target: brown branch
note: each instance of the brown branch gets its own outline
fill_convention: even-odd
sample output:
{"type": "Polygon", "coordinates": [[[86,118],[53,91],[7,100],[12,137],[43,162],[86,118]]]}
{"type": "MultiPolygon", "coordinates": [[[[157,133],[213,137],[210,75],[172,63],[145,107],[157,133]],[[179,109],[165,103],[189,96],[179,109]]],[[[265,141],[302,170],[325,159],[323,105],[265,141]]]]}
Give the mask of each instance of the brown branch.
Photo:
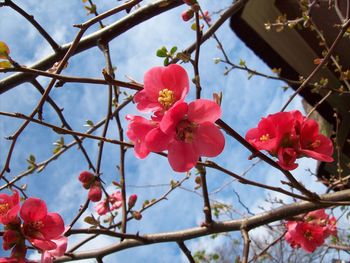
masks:
{"type": "MultiPolygon", "coordinates": [[[[47,100],[48,102],[57,114],[62,123],[63,127],[65,127],[69,130],[72,130],[71,126],[69,125],[62,112],[63,111],[55,102],[49,95],[47,98],[47,100]]],[[[79,137],[75,135],[72,135],[74,139],[75,139],[85,158],[89,166],[89,168],[93,169],[95,172],[95,168],[91,161],[91,160],[88,154],[79,137]]],[[[39,82],[35,79],[31,82],[35,88],[43,95],[44,93],[44,89],[39,82]]]]}
{"type": "Polygon", "coordinates": [[[42,125],[43,126],[51,128],[55,132],[59,134],[66,134],[75,135],[83,137],[110,143],[120,145],[122,145],[126,147],[133,147],[133,144],[128,143],[116,140],[98,136],[80,132],[75,131],[66,129],[40,120],[35,119],[20,113],[16,113],[0,112],[0,115],[16,118],[27,120],[27,121],[42,125]]]}
{"type": "Polygon", "coordinates": [[[134,82],[126,82],[114,79],[110,77],[109,78],[101,79],[82,77],[66,76],[36,69],[29,68],[23,67],[16,67],[14,68],[0,69],[0,72],[23,72],[29,74],[35,75],[35,77],[40,76],[52,78],[59,80],[55,86],[60,87],[64,85],[64,83],[86,83],[91,84],[106,85],[110,84],[135,90],[142,90],[144,85],[134,82]]]}
{"type": "Polygon", "coordinates": [[[252,241],[249,238],[248,232],[244,227],[241,229],[241,233],[243,238],[244,243],[242,259],[242,263],[246,263],[248,262],[249,254],[250,242],[252,241]]]}
{"type": "Polygon", "coordinates": [[[181,250],[185,255],[190,263],[195,263],[195,261],[191,254],[191,251],[185,246],[187,245],[183,244],[185,243],[180,241],[178,242],[177,243],[181,250]]]}
{"type": "Polygon", "coordinates": [[[21,15],[34,26],[37,30],[42,36],[50,45],[54,51],[58,51],[59,50],[59,46],[56,42],[34,18],[34,16],[30,15],[20,7],[10,0],[5,0],[4,3],[1,3],[0,6],[7,6],[11,8],[17,12],[21,15]]]}
{"type": "MultiPolygon", "coordinates": [[[[213,222],[212,227],[211,228],[201,227],[196,227],[178,231],[143,235],[140,237],[147,239],[151,243],[174,242],[183,241],[195,238],[223,232],[239,231],[243,227],[248,231],[257,227],[271,223],[276,221],[295,216],[325,207],[329,207],[329,205],[304,201],[300,202],[294,203],[280,207],[276,209],[243,219],[232,220],[223,222],[213,222]]],[[[82,252],[76,252],[69,255],[58,258],[55,262],[65,262],[74,259],[82,259],[93,258],[97,256],[105,256],[115,252],[138,246],[145,245],[143,241],[133,240],[126,240],[120,243],[107,246],[99,249],[82,252]]],[[[350,190],[344,190],[339,192],[323,195],[321,196],[323,200],[332,201],[350,201],[350,190]]]]}
{"type": "Polygon", "coordinates": [[[288,100],[284,106],[282,107],[281,111],[284,111],[294,98],[306,87],[309,82],[316,74],[328,61],[335,49],[338,44],[347,30],[350,24],[350,19],[343,24],[339,33],[331,46],[328,51],[326,55],[322,60],[309,75],[298,88],[288,100]]]}
{"type": "Polygon", "coordinates": [[[248,142],[233,129],[221,119],[220,119],[216,121],[216,124],[220,126],[227,134],[234,138],[251,152],[253,156],[259,157],[262,160],[268,164],[282,172],[288,179],[292,185],[294,187],[304,194],[310,198],[314,200],[319,200],[318,194],[314,193],[313,193],[308,190],[296,180],[290,172],[285,170],[278,165],[277,163],[267,156],[261,152],[257,150],[248,142]]]}
{"type": "MultiPolygon", "coordinates": [[[[140,8],[132,13],[131,13],[124,18],[96,32],[92,33],[80,40],[71,56],[72,56],[91,48],[97,46],[97,42],[101,39],[106,43],[139,24],[157,15],[183,4],[183,0],[159,0],[140,8]]],[[[68,43],[60,47],[59,51],[41,60],[30,66],[32,68],[43,70],[48,70],[56,62],[61,60],[73,43],[68,43]]],[[[5,78],[0,81],[0,94],[1,94],[23,83],[32,80],[35,76],[22,73],[18,73],[5,78]]],[[[135,1],[130,1],[125,4],[130,8],[134,5],[135,1]]]]}

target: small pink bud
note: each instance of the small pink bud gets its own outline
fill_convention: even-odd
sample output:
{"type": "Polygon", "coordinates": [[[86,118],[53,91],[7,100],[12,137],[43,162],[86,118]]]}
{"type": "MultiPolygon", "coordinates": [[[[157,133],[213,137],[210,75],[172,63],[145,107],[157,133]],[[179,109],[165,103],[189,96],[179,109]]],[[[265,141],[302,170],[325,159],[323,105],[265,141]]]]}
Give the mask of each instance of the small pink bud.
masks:
{"type": "Polygon", "coordinates": [[[135,194],[133,194],[129,197],[128,202],[128,207],[130,210],[133,206],[134,207],[135,204],[137,200],[137,195],[135,194]]]}
{"type": "Polygon", "coordinates": [[[141,213],[137,211],[133,211],[132,213],[133,217],[137,220],[141,220],[142,218],[142,214],[141,213]]]}
{"type": "Polygon", "coordinates": [[[183,0],[184,4],[185,2],[186,4],[191,6],[192,5],[197,3],[197,0],[183,0]]]}
{"type": "Polygon", "coordinates": [[[189,21],[194,15],[194,13],[192,9],[189,9],[187,10],[182,13],[182,17],[183,21],[189,21]]]}
{"type": "Polygon", "coordinates": [[[88,199],[93,202],[97,202],[101,200],[102,196],[102,191],[100,182],[96,181],[95,182],[90,188],[88,195],[88,199]]]}
{"type": "Polygon", "coordinates": [[[79,177],[79,181],[84,184],[89,183],[92,179],[94,176],[95,175],[87,171],[84,171],[80,173],[79,177]]]}

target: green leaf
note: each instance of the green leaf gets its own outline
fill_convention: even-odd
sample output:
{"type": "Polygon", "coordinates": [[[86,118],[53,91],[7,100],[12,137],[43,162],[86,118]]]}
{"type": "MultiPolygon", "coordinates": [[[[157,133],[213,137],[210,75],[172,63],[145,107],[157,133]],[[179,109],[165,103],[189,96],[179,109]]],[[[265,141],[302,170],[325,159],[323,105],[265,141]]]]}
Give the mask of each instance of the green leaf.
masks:
{"type": "Polygon", "coordinates": [[[163,66],[168,66],[169,64],[169,57],[166,57],[164,60],[163,64],[165,65],[163,66]]]}
{"type": "Polygon", "coordinates": [[[240,66],[245,67],[246,67],[246,62],[244,60],[240,59],[239,64],[240,66]]]}
{"type": "Polygon", "coordinates": [[[89,223],[87,224],[93,225],[95,226],[99,224],[99,221],[97,220],[92,216],[88,216],[84,218],[84,222],[89,223]]]}
{"type": "Polygon", "coordinates": [[[86,124],[83,126],[88,127],[93,127],[94,125],[94,123],[90,120],[86,120],[86,124]]]}
{"type": "Polygon", "coordinates": [[[157,50],[156,55],[159,57],[167,57],[167,52],[168,52],[166,48],[166,47],[163,46],[163,47],[157,50]]]}
{"type": "Polygon", "coordinates": [[[175,46],[171,48],[170,53],[171,55],[175,54],[176,50],[177,52],[177,47],[175,46]]]}
{"type": "Polygon", "coordinates": [[[29,162],[34,163],[35,163],[36,159],[34,155],[31,154],[29,157],[29,162]]]}

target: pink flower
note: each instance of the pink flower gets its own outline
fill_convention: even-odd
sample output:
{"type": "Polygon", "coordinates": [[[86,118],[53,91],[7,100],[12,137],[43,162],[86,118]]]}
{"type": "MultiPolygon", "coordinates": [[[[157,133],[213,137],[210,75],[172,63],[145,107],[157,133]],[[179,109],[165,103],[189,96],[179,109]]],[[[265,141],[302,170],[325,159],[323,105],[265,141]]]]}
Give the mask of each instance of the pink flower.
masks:
{"type": "Polygon", "coordinates": [[[55,242],[57,247],[55,249],[46,251],[42,252],[41,263],[52,263],[54,258],[57,257],[63,256],[67,248],[67,237],[63,236],[59,238],[51,241],[55,242]]]}
{"type": "Polygon", "coordinates": [[[6,225],[14,222],[17,223],[18,221],[18,217],[17,215],[20,208],[20,200],[19,193],[15,190],[14,189],[12,196],[10,196],[6,194],[0,194],[0,223],[6,225]]]}
{"type": "Polygon", "coordinates": [[[318,125],[316,121],[309,119],[311,120],[307,120],[302,124],[300,134],[300,144],[301,148],[300,151],[301,153],[320,161],[328,162],[332,162],[333,160],[332,156],[333,152],[333,145],[331,140],[325,136],[321,134],[319,134],[319,130],[318,125]]]}
{"type": "Polygon", "coordinates": [[[102,196],[101,182],[100,184],[100,182],[96,180],[91,186],[88,193],[88,199],[93,202],[97,202],[101,200],[102,196]]]}
{"type": "Polygon", "coordinates": [[[189,81],[187,73],[182,67],[176,64],[172,64],[166,67],[154,67],[145,73],[144,80],[144,89],[136,93],[134,100],[137,104],[137,108],[141,111],[148,112],[155,112],[155,116],[160,116],[172,106],[176,101],[183,100],[189,90],[189,81]]]}
{"type": "Polygon", "coordinates": [[[184,172],[189,170],[195,166],[200,156],[214,157],[221,153],[224,147],[225,141],[224,136],[214,122],[221,117],[221,110],[219,105],[212,101],[203,99],[199,99],[188,104],[182,101],[178,102],[166,112],[161,121],[158,128],[149,132],[146,137],[146,141],[148,148],[152,151],[159,151],[168,150],[168,160],[173,170],[179,172],[184,172]]]}
{"type": "Polygon", "coordinates": [[[301,221],[288,221],[286,224],[287,232],[285,236],[286,241],[294,248],[302,247],[305,250],[309,252],[313,252],[317,247],[322,245],[325,239],[331,235],[335,236],[337,233],[336,222],[335,218],[330,216],[326,214],[324,208],[316,211],[311,212],[304,216],[301,221]]]}
{"type": "Polygon", "coordinates": [[[126,118],[130,122],[126,133],[128,137],[134,144],[134,152],[136,156],[137,157],[141,159],[146,158],[149,153],[150,152],[145,142],[145,138],[148,132],[157,127],[158,125],[153,121],[148,120],[140,116],[127,115],[126,118]]]}
{"type": "Polygon", "coordinates": [[[302,115],[299,111],[293,111],[289,112],[281,112],[267,116],[268,117],[261,120],[257,128],[253,128],[248,131],[246,135],[246,140],[252,144],[257,150],[266,150],[272,155],[278,157],[278,163],[284,170],[293,170],[298,166],[295,162],[297,158],[300,158],[305,156],[314,158],[314,159],[326,162],[332,162],[333,146],[331,140],[323,135],[319,134],[318,125],[314,120],[308,119],[302,115]]]}
{"type": "Polygon", "coordinates": [[[122,206],[122,195],[120,191],[117,191],[112,194],[111,194],[109,198],[109,202],[111,203],[111,210],[118,209],[122,206]]]}
{"type": "Polygon", "coordinates": [[[259,123],[257,128],[253,128],[248,131],[245,137],[247,141],[259,150],[264,150],[268,151],[272,154],[276,154],[282,140],[284,136],[292,131],[294,123],[292,115],[288,112],[281,112],[274,114],[270,115],[269,114],[267,118],[263,118],[259,123]]]}
{"type": "Polygon", "coordinates": [[[306,251],[312,253],[317,247],[322,245],[324,242],[324,236],[322,227],[315,225],[302,222],[299,222],[295,225],[289,225],[289,227],[294,227],[290,229],[288,229],[288,237],[286,234],[286,241],[289,243],[294,244],[291,246],[297,247],[301,247],[306,251]]]}
{"type": "Polygon", "coordinates": [[[51,250],[56,248],[57,246],[53,239],[56,239],[61,236],[64,231],[64,223],[60,215],[56,213],[48,213],[46,205],[44,201],[37,198],[28,198],[23,204],[20,211],[20,215],[23,220],[23,233],[26,238],[37,248],[43,250],[51,250]]]}

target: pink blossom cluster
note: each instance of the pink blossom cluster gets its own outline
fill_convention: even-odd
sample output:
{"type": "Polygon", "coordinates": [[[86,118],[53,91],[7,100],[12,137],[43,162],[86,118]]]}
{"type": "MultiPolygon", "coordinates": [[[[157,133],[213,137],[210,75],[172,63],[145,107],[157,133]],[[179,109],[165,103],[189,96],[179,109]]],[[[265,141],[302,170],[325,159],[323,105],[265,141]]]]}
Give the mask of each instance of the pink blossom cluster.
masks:
{"type": "MultiPolygon", "coordinates": [[[[122,196],[121,191],[116,191],[103,201],[99,202],[95,208],[96,212],[100,215],[104,215],[108,212],[118,209],[122,206],[122,200],[123,200],[122,196]]],[[[132,209],[134,206],[137,200],[137,194],[133,194],[129,197],[128,202],[128,210],[132,209]]]]}
{"type": "Polygon", "coordinates": [[[97,202],[101,200],[102,196],[101,182],[99,180],[95,175],[87,171],[82,171],[79,176],[79,180],[83,185],[84,188],[89,190],[88,195],[88,199],[93,202],[97,202]]]}
{"type": "Polygon", "coordinates": [[[134,144],[135,155],[139,158],[143,159],[151,152],[157,152],[168,151],[168,160],[173,170],[177,172],[186,172],[195,166],[200,156],[213,157],[221,153],[224,147],[225,141],[223,134],[215,124],[215,121],[221,117],[221,107],[213,101],[205,99],[198,99],[189,103],[184,102],[185,97],[189,91],[189,80],[185,69],[178,65],[173,64],[166,67],[155,67],[146,72],[144,78],[144,89],[135,95],[134,100],[139,110],[143,112],[152,112],[154,116],[149,120],[141,116],[126,115],[126,119],[130,122],[128,126],[127,135],[134,144]]]}
{"type": "Polygon", "coordinates": [[[48,263],[53,262],[54,257],[62,256],[65,252],[67,247],[67,238],[63,236],[64,231],[65,229],[62,217],[57,213],[52,213],[48,212],[46,204],[43,200],[36,198],[29,198],[23,202],[22,207],[20,204],[20,197],[18,191],[13,191],[13,195],[0,194],[0,223],[4,225],[3,244],[3,249],[8,250],[12,249],[10,258],[0,258],[0,262],[30,262],[25,258],[27,251],[26,241],[27,241],[42,254],[41,262],[48,263]]]}
{"type": "Polygon", "coordinates": [[[253,128],[248,131],[245,137],[247,141],[251,143],[257,150],[266,150],[272,155],[278,157],[278,163],[284,170],[292,170],[298,167],[298,164],[295,162],[297,158],[306,157],[310,157],[323,162],[332,162],[333,146],[332,141],[325,136],[319,133],[319,127],[317,122],[302,115],[299,111],[295,110],[296,111],[285,112],[281,112],[269,115],[260,121],[257,128],[253,128]]]}
{"type": "Polygon", "coordinates": [[[301,221],[287,221],[286,225],[287,231],[285,238],[288,243],[294,248],[302,248],[306,251],[311,253],[315,251],[316,248],[320,246],[324,243],[325,239],[331,235],[336,237],[337,233],[336,220],[334,216],[330,216],[326,214],[324,208],[316,211],[311,212],[305,215],[301,221]]]}

